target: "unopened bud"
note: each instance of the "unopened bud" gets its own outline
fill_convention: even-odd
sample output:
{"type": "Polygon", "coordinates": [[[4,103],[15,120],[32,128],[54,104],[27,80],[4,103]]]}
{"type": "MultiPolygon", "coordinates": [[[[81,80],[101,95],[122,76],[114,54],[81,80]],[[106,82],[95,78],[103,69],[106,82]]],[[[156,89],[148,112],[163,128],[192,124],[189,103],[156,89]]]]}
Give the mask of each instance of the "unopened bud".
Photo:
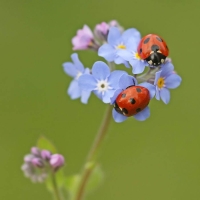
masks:
{"type": "Polygon", "coordinates": [[[40,158],[33,158],[31,162],[35,167],[39,167],[40,168],[44,167],[44,164],[40,158]]]}
{"type": "Polygon", "coordinates": [[[50,165],[54,168],[52,169],[57,170],[64,165],[65,161],[64,157],[60,154],[55,154],[51,156],[50,161],[50,165]]]}
{"type": "Polygon", "coordinates": [[[32,147],[31,149],[31,153],[36,156],[40,156],[40,150],[36,147],[32,147]]]}
{"type": "Polygon", "coordinates": [[[50,160],[51,156],[51,152],[47,150],[42,150],[41,153],[41,157],[45,160],[47,161],[50,160]]]}

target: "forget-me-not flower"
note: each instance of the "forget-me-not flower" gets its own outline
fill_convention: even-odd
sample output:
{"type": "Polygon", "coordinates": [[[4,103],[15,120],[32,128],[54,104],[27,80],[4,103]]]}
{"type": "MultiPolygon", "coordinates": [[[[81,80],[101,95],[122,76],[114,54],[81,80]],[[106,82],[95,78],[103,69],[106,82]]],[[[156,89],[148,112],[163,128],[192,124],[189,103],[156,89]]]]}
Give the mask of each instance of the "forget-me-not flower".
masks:
{"type": "Polygon", "coordinates": [[[83,64],[80,61],[77,53],[75,53],[71,55],[71,56],[73,63],[71,62],[65,62],[63,65],[65,73],[66,73],[70,76],[74,78],[71,82],[69,87],[68,89],[68,93],[71,98],[72,99],[76,99],[80,97],[81,98],[81,102],[86,104],[87,103],[91,93],[90,91],[86,91],[80,88],[79,84],[78,83],[78,79],[84,74],[89,74],[90,72],[91,71],[87,68],[84,68],[83,64]]]}
{"type": "Polygon", "coordinates": [[[132,73],[135,74],[139,74],[143,72],[145,68],[145,66],[148,66],[148,63],[140,57],[137,50],[139,43],[141,39],[140,37],[134,37],[136,38],[131,37],[127,42],[127,44],[128,44],[126,49],[122,51],[123,50],[119,50],[118,53],[118,55],[124,59],[129,62],[129,63],[132,67],[132,73]]]}
{"type": "Polygon", "coordinates": [[[98,51],[98,55],[103,57],[109,62],[113,62],[113,61],[117,64],[123,64],[127,67],[129,67],[128,62],[121,56],[117,53],[120,51],[127,50],[125,49],[129,48],[130,44],[129,41],[131,37],[133,41],[135,40],[137,44],[138,39],[140,39],[140,33],[136,29],[132,28],[125,31],[121,34],[120,30],[119,29],[115,27],[111,27],[109,31],[108,37],[107,40],[108,43],[104,44],[100,47],[98,51]]]}
{"type": "Polygon", "coordinates": [[[108,65],[101,61],[96,61],[98,62],[95,62],[92,68],[92,74],[88,74],[82,75],[79,79],[79,86],[84,90],[89,92],[93,91],[104,103],[110,103],[111,100],[110,99],[113,95],[117,88],[118,89],[119,87],[118,82],[120,77],[127,72],[124,71],[116,70],[112,72],[111,72],[109,67],[108,66],[108,65]]]}
{"type": "MultiPolygon", "coordinates": [[[[132,76],[125,74],[123,75],[122,75],[119,81],[119,87],[121,87],[117,90],[116,91],[111,99],[111,103],[114,104],[115,101],[118,96],[122,91],[131,86],[137,85],[137,80],[132,76]]],[[[141,121],[143,121],[147,119],[150,115],[150,110],[148,106],[133,116],[136,120],[141,121]]],[[[115,121],[119,123],[125,121],[127,118],[127,116],[121,114],[116,111],[114,107],[112,113],[112,114],[115,121]]],[[[145,82],[138,85],[146,88],[149,90],[150,98],[151,99],[154,97],[155,93],[155,86],[149,83],[145,82]]]]}
{"type": "Polygon", "coordinates": [[[157,100],[160,100],[160,97],[164,103],[167,104],[169,103],[170,99],[170,93],[169,89],[173,89],[178,87],[180,84],[182,80],[181,77],[174,72],[174,67],[172,63],[171,62],[167,62],[163,64],[160,71],[156,72],[154,84],[156,85],[156,96],[155,96],[157,100]]]}

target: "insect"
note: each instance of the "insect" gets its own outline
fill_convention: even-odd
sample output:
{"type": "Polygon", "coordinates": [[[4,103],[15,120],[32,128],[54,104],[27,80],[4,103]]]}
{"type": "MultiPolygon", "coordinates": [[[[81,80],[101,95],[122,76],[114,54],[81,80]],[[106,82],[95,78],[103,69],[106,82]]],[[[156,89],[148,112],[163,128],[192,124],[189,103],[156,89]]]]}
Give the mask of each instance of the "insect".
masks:
{"type": "Polygon", "coordinates": [[[147,88],[140,86],[130,86],[120,93],[117,97],[114,104],[114,107],[117,112],[123,115],[128,117],[136,114],[141,111],[149,104],[150,98],[149,90],[147,88]]]}
{"type": "Polygon", "coordinates": [[[140,57],[148,62],[149,65],[153,66],[157,66],[165,62],[165,60],[169,53],[169,50],[167,45],[165,41],[159,36],[155,34],[148,34],[142,38],[138,46],[138,48],[137,50],[140,57]]]}

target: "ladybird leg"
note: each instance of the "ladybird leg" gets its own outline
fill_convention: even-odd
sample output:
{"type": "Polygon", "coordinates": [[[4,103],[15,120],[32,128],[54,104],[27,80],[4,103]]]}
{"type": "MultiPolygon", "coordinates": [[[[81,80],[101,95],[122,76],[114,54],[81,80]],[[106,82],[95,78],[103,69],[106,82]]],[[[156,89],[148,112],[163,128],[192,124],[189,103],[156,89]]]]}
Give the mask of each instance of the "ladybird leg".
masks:
{"type": "Polygon", "coordinates": [[[114,109],[113,108],[112,113],[113,117],[115,121],[115,122],[119,123],[124,121],[128,118],[127,117],[119,113],[114,109]]]}

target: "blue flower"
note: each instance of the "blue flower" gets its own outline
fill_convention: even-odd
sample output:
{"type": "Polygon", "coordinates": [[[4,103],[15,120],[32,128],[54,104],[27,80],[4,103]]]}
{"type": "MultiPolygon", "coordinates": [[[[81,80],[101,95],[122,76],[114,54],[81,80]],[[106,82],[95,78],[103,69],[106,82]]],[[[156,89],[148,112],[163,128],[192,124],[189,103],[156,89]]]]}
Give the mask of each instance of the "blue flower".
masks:
{"type": "Polygon", "coordinates": [[[79,86],[84,90],[89,92],[93,91],[104,103],[110,103],[111,100],[110,99],[113,95],[117,88],[118,89],[119,88],[118,84],[119,79],[122,75],[126,73],[125,71],[116,70],[112,72],[110,72],[110,69],[104,62],[100,61],[96,61],[98,62],[95,62],[92,68],[92,74],[88,74],[82,75],[79,79],[79,86]]]}
{"type": "MultiPolygon", "coordinates": [[[[135,85],[137,85],[137,80],[132,76],[125,74],[123,75],[122,75],[119,81],[119,87],[121,87],[117,90],[116,91],[111,99],[111,103],[114,104],[115,101],[119,94],[128,87],[135,85]]],[[[134,118],[139,121],[143,121],[147,119],[150,115],[150,110],[148,106],[147,107],[135,115],[133,115],[134,118]]],[[[127,118],[127,116],[121,114],[116,111],[114,107],[112,113],[112,114],[115,121],[119,123],[125,121],[127,118]]],[[[145,82],[138,85],[141,86],[142,86],[148,89],[150,94],[150,99],[152,99],[154,97],[155,93],[155,86],[149,83],[145,82]]]]}
{"type": "Polygon", "coordinates": [[[65,73],[74,78],[71,82],[69,87],[68,89],[68,93],[71,98],[72,99],[76,99],[80,97],[81,98],[81,102],[86,104],[87,103],[91,93],[90,91],[86,91],[80,88],[79,84],[78,83],[79,78],[84,74],[89,74],[90,72],[91,71],[87,68],[84,68],[83,64],[80,61],[77,53],[75,53],[71,55],[71,56],[73,63],[71,62],[65,62],[63,65],[63,66],[65,73]]]}
{"type": "Polygon", "coordinates": [[[119,51],[123,51],[128,48],[129,50],[131,43],[130,45],[129,41],[131,37],[134,44],[134,40],[137,44],[139,39],[140,41],[140,34],[136,29],[132,28],[125,31],[121,34],[120,30],[119,29],[115,27],[111,27],[109,31],[108,38],[108,43],[101,46],[98,51],[98,55],[103,57],[109,62],[113,62],[113,61],[117,64],[123,64],[127,67],[129,67],[128,62],[123,57],[118,54],[119,51]]]}
{"type": "Polygon", "coordinates": [[[172,63],[170,62],[165,62],[167,63],[163,64],[161,70],[157,72],[156,73],[154,84],[155,86],[156,84],[156,96],[155,96],[157,100],[160,100],[160,97],[164,103],[167,104],[169,103],[170,99],[170,93],[168,89],[172,89],[177,88],[180,84],[182,80],[181,77],[174,72],[174,67],[172,63]]]}
{"type": "Polygon", "coordinates": [[[135,74],[139,74],[143,72],[145,68],[145,66],[148,66],[148,64],[145,60],[141,59],[138,53],[137,48],[139,44],[141,38],[140,37],[136,38],[131,37],[128,41],[127,44],[128,42],[127,48],[124,50],[120,50],[118,51],[118,55],[124,59],[129,62],[129,63],[132,67],[132,73],[135,74]]]}

